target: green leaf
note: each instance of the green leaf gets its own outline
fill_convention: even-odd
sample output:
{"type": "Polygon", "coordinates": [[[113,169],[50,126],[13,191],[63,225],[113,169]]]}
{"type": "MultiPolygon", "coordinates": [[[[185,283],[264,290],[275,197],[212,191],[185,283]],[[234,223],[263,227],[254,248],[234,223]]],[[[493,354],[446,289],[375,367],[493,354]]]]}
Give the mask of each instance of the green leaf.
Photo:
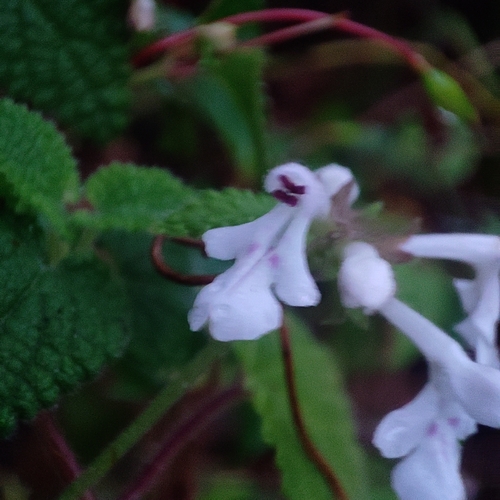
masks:
{"type": "Polygon", "coordinates": [[[162,222],[172,214],[181,209],[192,196],[191,191],[166,170],[152,167],[140,167],[130,164],[113,163],[108,166],[101,168],[88,179],[85,185],[85,198],[90,204],[92,208],[78,210],[73,215],[75,221],[82,226],[99,230],[114,229],[125,229],[131,231],[159,231],[162,222]]]}
{"type": "MultiPolygon", "coordinates": [[[[159,275],[152,266],[149,254],[151,243],[151,236],[143,234],[131,234],[117,231],[106,234],[102,239],[101,244],[117,265],[125,281],[130,302],[130,310],[134,335],[123,358],[120,362],[120,366],[147,390],[166,382],[171,373],[187,362],[205,343],[206,337],[198,332],[190,332],[187,320],[187,313],[194,300],[196,290],[172,283],[159,275]]],[[[196,253],[189,253],[186,248],[176,248],[172,246],[168,247],[168,256],[164,258],[173,268],[190,273],[198,270],[191,271],[189,264],[195,257],[196,253]]]]}
{"type": "Polygon", "coordinates": [[[249,222],[263,215],[274,206],[275,200],[269,195],[262,193],[257,194],[250,191],[245,191],[232,188],[228,188],[221,191],[209,190],[200,191],[182,209],[165,220],[163,224],[163,231],[168,234],[174,235],[200,237],[206,230],[217,227],[236,225],[249,222]]]}
{"type": "Polygon", "coordinates": [[[262,9],[265,7],[265,0],[244,0],[236,2],[233,0],[212,0],[205,11],[198,19],[198,23],[206,23],[215,21],[224,17],[239,13],[262,9]]]}
{"type": "Polygon", "coordinates": [[[178,87],[181,94],[206,120],[214,126],[231,153],[237,166],[244,174],[252,179],[257,179],[269,169],[265,130],[264,99],[262,89],[262,75],[264,60],[263,52],[256,50],[246,50],[230,53],[221,58],[205,57],[200,64],[205,70],[178,87]]]}
{"type": "Polygon", "coordinates": [[[35,225],[18,218],[9,219],[5,216],[0,222],[0,384],[0,434],[5,435],[12,431],[17,421],[31,418],[40,410],[56,403],[62,393],[74,389],[77,385],[98,373],[109,360],[121,354],[127,338],[127,316],[122,285],[110,278],[110,272],[96,260],[80,262],[67,260],[56,268],[48,267],[41,258],[39,232],[35,225]]]}
{"type": "Polygon", "coordinates": [[[79,185],[79,179],[75,162],[67,145],[51,123],[46,121],[37,113],[28,111],[24,106],[18,105],[7,99],[1,99],[0,104],[0,171],[3,183],[2,190],[9,200],[13,198],[18,211],[30,212],[43,215],[58,231],[65,232],[66,222],[65,204],[77,200],[79,185]]]}
{"type": "Polygon", "coordinates": [[[429,96],[435,104],[453,113],[462,119],[474,123],[478,122],[479,117],[477,112],[464,92],[456,80],[446,73],[433,67],[429,67],[421,72],[422,82],[429,96]]]}
{"type": "MultiPolygon", "coordinates": [[[[350,408],[334,359],[321,347],[298,321],[288,318],[292,342],[292,353],[301,409],[310,437],[335,471],[347,492],[349,498],[360,500],[367,498],[364,470],[360,449],[355,441],[350,408]]],[[[241,341],[231,344],[243,363],[255,407],[262,419],[262,431],[264,439],[276,448],[276,461],[282,472],[282,487],[288,499],[295,500],[332,500],[332,494],[320,473],[305,454],[297,437],[292,419],[284,376],[281,350],[278,335],[272,332],[256,341],[241,341]]]]}
{"type": "Polygon", "coordinates": [[[0,3],[0,83],[12,97],[32,103],[36,108],[54,114],[61,123],[71,126],[82,135],[100,140],[108,139],[123,129],[127,120],[126,113],[129,101],[127,86],[130,73],[126,44],[127,32],[125,23],[127,3],[120,0],[67,0],[63,3],[46,0],[10,0],[0,3]]]}

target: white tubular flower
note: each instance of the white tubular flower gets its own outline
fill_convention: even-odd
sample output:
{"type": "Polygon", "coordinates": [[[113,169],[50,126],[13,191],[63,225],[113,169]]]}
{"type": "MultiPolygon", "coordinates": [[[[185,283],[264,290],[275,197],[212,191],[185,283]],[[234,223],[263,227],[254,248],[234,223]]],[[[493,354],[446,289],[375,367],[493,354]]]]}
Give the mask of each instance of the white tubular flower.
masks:
{"type": "Polygon", "coordinates": [[[341,300],[344,306],[350,308],[362,307],[366,314],[370,314],[378,310],[388,300],[393,297],[396,290],[396,284],[392,269],[389,263],[380,257],[374,247],[364,242],[356,242],[348,244],[344,250],[344,259],[339,270],[338,283],[341,294],[341,300]]]}
{"type": "Polygon", "coordinates": [[[433,499],[450,500],[465,500],[465,492],[460,473],[460,465],[461,447],[459,441],[476,432],[476,423],[447,393],[439,390],[439,376],[434,376],[431,369],[431,379],[414,400],[401,408],[389,413],[379,424],[374,434],[373,443],[385,457],[392,458],[406,457],[392,471],[392,485],[401,500],[433,499]]]}
{"type": "Polygon", "coordinates": [[[435,371],[435,377],[439,379],[439,391],[451,394],[456,402],[460,404],[467,414],[477,422],[492,427],[500,427],[500,371],[488,366],[481,365],[471,360],[460,345],[453,339],[427,319],[397,299],[393,298],[382,306],[380,312],[385,318],[410,338],[424,355],[435,371]]]}
{"type": "Polygon", "coordinates": [[[298,163],[290,163],[271,169],[265,180],[265,189],[281,202],[269,212],[255,221],[237,226],[217,228],[208,231],[202,236],[208,256],[223,260],[236,259],[234,265],[201,290],[187,318],[193,331],[200,330],[207,322],[212,336],[222,341],[255,339],[279,327],[282,322],[282,309],[278,299],[291,306],[311,306],[319,303],[321,296],[308,268],[306,256],[306,235],[313,218],[324,217],[329,213],[331,196],[354,178],[348,176],[344,167],[333,165],[322,168],[320,176],[298,163]]]}
{"type": "Polygon", "coordinates": [[[438,419],[430,425],[424,437],[417,448],[402,460],[392,471],[392,486],[400,500],[466,500],[466,494],[460,471],[461,447],[450,425],[442,419],[438,419]]]}
{"type": "MultiPolygon", "coordinates": [[[[374,248],[365,243],[352,243],[346,247],[344,260],[339,271],[339,286],[343,304],[347,307],[363,307],[367,313],[377,311],[407,336],[427,358],[430,368],[430,379],[426,386],[412,402],[386,416],[375,431],[373,442],[385,457],[404,459],[395,467],[392,476],[393,487],[401,500],[439,499],[444,500],[465,500],[465,491],[460,474],[460,440],[475,432],[477,423],[500,428],[500,371],[471,360],[457,342],[430,321],[394,297],[395,290],[394,279],[389,264],[379,257],[374,248]]],[[[484,303],[490,301],[492,282],[498,283],[498,239],[487,237],[458,239],[449,243],[447,236],[434,235],[430,237],[411,237],[399,248],[414,255],[461,260],[474,266],[477,274],[474,285],[461,283],[465,308],[475,314],[477,309],[485,307],[484,303]],[[486,274],[494,271],[494,281],[486,274]],[[487,244],[488,248],[479,246],[481,242],[487,244]]]]}
{"type": "Polygon", "coordinates": [[[496,327],[500,313],[500,283],[499,279],[500,265],[500,238],[492,235],[468,234],[430,234],[412,236],[401,245],[400,249],[415,256],[420,257],[447,259],[465,262],[474,268],[475,276],[473,280],[456,279],[454,283],[468,317],[454,328],[476,351],[476,358],[478,362],[498,367],[499,363],[496,345],[496,327]]]}

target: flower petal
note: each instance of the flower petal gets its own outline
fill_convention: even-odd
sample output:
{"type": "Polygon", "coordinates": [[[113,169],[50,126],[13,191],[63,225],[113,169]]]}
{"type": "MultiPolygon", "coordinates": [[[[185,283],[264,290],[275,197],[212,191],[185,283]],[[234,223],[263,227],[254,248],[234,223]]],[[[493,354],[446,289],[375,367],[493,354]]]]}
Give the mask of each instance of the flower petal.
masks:
{"type": "Polygon", "coordinates": [[[309,169],[297,163],[287,163],[271,170],[268,174],[265,180],[264,185],[267,192],[271,193],[283,190],[283,178],[286,178],[287,182],[298,187],[304,187],[304,193],[297,196],[297,203],[296,210],[311,218],[323,216],[327,215],[330,207],[330,199],[323,185],[313,172],[309,169]]]}
{"type": "Polygon", "coordinates": [[[465,356],[465,358],[458,359],[444,368],[450,384],[451,389],[466,412],[478,423],[492,427],[500,427],[500,371],[490,366],[481,365],[471,360],[465,356]]]}
{"type": "Polygon", "coordinates": [[[314,172],[324,186],[329,197],[331,197],[338,193],[341,189],[349,183],[354,182],[350,192],[348,201],[351,204],[359,197],[359,187],[355,180],[351,170],[346,167],[334,163],[318,169],[314,172]]]}
{"type": "Polygon", "coordinates": [[[393,469],[392,476],[392,485],[400,500],[465,500],[466,494],[460,472],[460,466],[461,448],[452,430],[441,420],[435,423],[429,428],[428,433],[419,446],[393,469]]]}
{"type": "Polygon", "coordinates": [[[264,260],[243,277],[239,273],[236,265],[229,269],[200,291],[188,316],[192,330],[198,330],[208,321],[210,335],[219,341],[243,340],[250,340],[258,338],[268,332],[276,329],[282,324],[282,308],[270,289],[272,277],[272,271],[264,260]]]}
{"type": "Polygon", "coordinates": [[[423,234],[410,236],[400,247],[400,249],[413,255],[418,257],[437,258],[455,260],[468,263],[473,266],[480,265],[489,260],[500,259],[500,237],[492,235],[472,234],[466,234],[457,233],[453,234],[423,234]]]}
{"type": "Polygon", "coordinates": [[[270,256],[271,262],[278,267],[275,280],[275,291],[277,296],[285,303],[292,306],[312,306],[318,304],[321,298],[320,293],[309,271],[306,255],[306,234],[310,223],[310,219],[304,216],[297,215],[292,221],[280,240],[279,244],[275,250],[270,256]]]}
{"type": "Polygon", "coordinates": [[[229,260],[237,258],[252,250],[256,244],[265,252],[289,220],[293,215],[294,209],[283,204],[279,204],[266,214],[255,220],[241,225],[217,228],[209,230],[203,234],[202,238],[205,245],[205,250],[208,256],[222,260],[229,260]]]}
{"type": "Polygon", "coordinates": [[[433,420],[437,417],[439,397],[437,391],[429,382],[412,401],[400,408],[391,412],[385,416],[376,428],[372,442],[379,450],[382,455],[387,458],[395,458],[402,457],[406,455],[416,448],[425,435],[426,431],[433,420]]]}

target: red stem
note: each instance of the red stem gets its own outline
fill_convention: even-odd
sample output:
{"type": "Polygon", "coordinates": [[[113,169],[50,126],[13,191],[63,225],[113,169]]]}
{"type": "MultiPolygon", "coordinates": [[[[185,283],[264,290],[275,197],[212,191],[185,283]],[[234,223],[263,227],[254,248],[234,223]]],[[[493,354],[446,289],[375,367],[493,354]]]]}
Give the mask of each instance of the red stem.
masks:
{"type": "MultiPolygon", "coordinates": [[[[380,31],[350,20],[343,15],[333,15],[318,11],[306,9],[288,8],[274,8],[257,11],[245,12],[226,17],[216,21],[233,24],[237,26],[252,22],[281,22],[308,23],[325,18],[333,19],[331,27],[350,34],[383,42],[401,55],[413,68],[419,72],[428,67],[428,63],[405,42],[392,37],[380,31]]],[[[197,36],[198,32],[197,27],[171,35],[152,44],[141,51],[134,58],[132,63],[136,66],[140,66],[155,56],[164,52],[168,49],[189,41],[197,36]]],[[[292,37],[289,31],[282,31],[281,35],[275,34],[273,38],[271,34],[258,37],[260,44],[278,43],[292,37]]],[[[303,28],[297,30],[296,36],[311,32],[303,28]]],[[[243,45],[257,45],[256,41],[246,41],[243,45]]]]}
{"type": "Polygon", "coordinates": [[[306,454],[315,465],[326,481],[330,489],[338,500],[349,500],[347,495],[339,479],[324,457],[309,437],[301,411],[295,381],[290,339],[287,327],[284,322],[280,329],[280,337],[282,353],[285,369],[285,375],[289,399],[293,421],[297,431],[300,442],[306,454]]]}
{"type": "Polygon", "coordinates": [[[151,248],[151,259],[153,264],[159,273],[168,279],[176,283],[191,286],[201,286],[209,284],[215,279],[215,275],[186,275],[176,271],[166,264],[163,258],[163,243],[167,238],[187,246],[193,246],[204,250],[204,245],[202,241],[190,238],[170,238],[164,235],[158,235],[153,241],[151,248]]]}
{"type": "MultiPolygon", "coordinates": [[[[53,451],[55,458],[58,463],[57,469],[68,484],[75,480],[81,473],[81,468],[73,452],[64,437],[61,431],[54,420],[53,414],[48,411],[42,411],[37,418],[38,424],[43,430],[45,437],[50,443],[50,447],[53,451]]],[[[94,495],[88,490],[81,498],[81,500],[95,500],[94,495]]]]}
{"type": "Polygon", "coordinates": [[[213,397],[188,419],[182,423],[164,444],[149,466],[148,465],[135,484],[122,496],[120,500],[135,500],[141,498],[146,492],[150,491],[175,457],[180,452],[184,446],[195,438],[210,423],[236,402],[242,398],[244,392],[240,384],[236,384],[220,392],[213,397]]]}

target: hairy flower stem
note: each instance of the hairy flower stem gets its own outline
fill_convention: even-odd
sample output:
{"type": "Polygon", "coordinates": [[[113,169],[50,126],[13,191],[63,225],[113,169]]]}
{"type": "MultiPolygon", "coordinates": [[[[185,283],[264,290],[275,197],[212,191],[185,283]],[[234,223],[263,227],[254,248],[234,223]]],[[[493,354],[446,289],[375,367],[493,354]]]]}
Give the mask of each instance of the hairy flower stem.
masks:
{"type": "Polygon", "coordinates": [[[289,332],[285,322],[280,329],[280,338],[282,354],[285,368],[285,373],[287,388],[293,421],[296,428],[300,442],[306,454],[315,465],[324,478],[333,494],[337,500],[349,500],[347,495],[337,476],[324,457],[311,440],[307,432],[305,424],[300,408],[294,374],[294,370],[289,332]]]}
{"type": "Polygon", "coordinates": [[[169,238],[164,235],[158,235],[153,241],[151,248],[151,258],[154,266],[161,275],[176,283],[191,286],[201,286],[209,284],[215,279],[215,275],[185,275],[174,270],[164,262],[162,251],[163,249],[163,242],[167,239],[189,246],[197,247],[203,250],[204,246],[202,241],[189,238],[169,238]]]}
{"type": "MultiPolygon", "coordinates": [[[[291,22],[300,24],[271,33],[243,43],[240,45],[269,45],[273,43],[278,43],[323,29],[330,28],[364,38],[375,40],[381,42],[404,58],[411,67],[419,73],[431,67],[424,58],[413,50],[409,44],[375,29],[350,20],[343,14],[333,15],[322,12],[307,9],[287,8],[275,8],[241,13],[226,17],[216,21],[232,24],[237,26],[253,22],[291,22]]],[[[156,42],[142,50],[134,57],[133,62],[136,67],[142,66],[152,58],[172,48],[181,46],[195,39],[200,32],[196,27],[169,36],[156,42]]]]}
{"type": "Polygon", "coordinates": [[[86,491],[100,481],[118,461],[122,457],[162,418],[167,410],[181,397],[189,390],[199,384],[203,377],[207,376],[210,367],[228,352],[221,343],[209,343],[195,358],[182,369],[177,378],[171,380],[160,392],[145,410],[117,437],[63,493],[59,500],[78,500],[82,498],[86,491]]]}
{"type": "Polygon", "coordinates": [[[154,487],[156,483],[181,450],[209,425],[212,421],[241,399],[244,395],[244,391],[240,384],[236,384],[219,392],[214,395],[200,407],[197,411],[181,424],[165,442],[160,450],[151,463],[146,468],[135,484],[122,496],[120,500],[136,500],[140,498],[154,487]]]}
{"type": "MultiPolygon", "coordinates": [[[[44,437],[49,443],[49,447],[53,454],[57,470],[66,482],[70,482],[75,480],[81,473],[81,468],[72,450],[54,419],[54,415],[49,411],[41,411],[36,420],[36,424],[43,433],[44,437]]],[[[81,500],[95,500],[94,495],[90,492],[86,492],[81,496],[81,500]]]]}

